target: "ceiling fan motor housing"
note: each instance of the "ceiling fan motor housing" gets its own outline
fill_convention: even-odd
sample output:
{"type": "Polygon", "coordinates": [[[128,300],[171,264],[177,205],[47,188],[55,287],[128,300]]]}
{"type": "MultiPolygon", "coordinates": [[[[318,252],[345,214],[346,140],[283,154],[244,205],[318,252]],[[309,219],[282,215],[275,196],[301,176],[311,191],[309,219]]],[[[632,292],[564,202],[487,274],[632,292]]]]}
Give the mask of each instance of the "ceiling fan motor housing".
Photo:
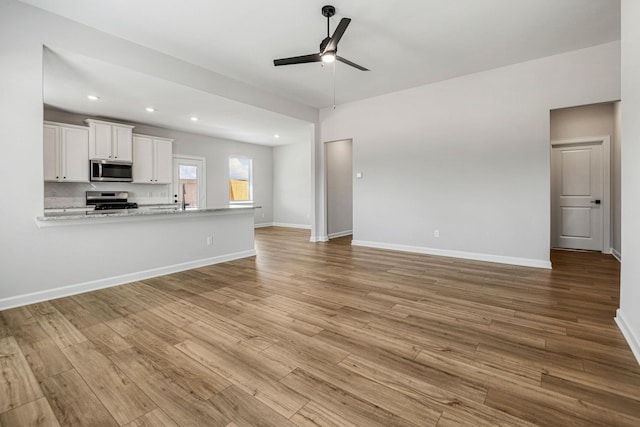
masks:
{"type": "Polygon", "coordinates": [[[328,18],[329,18],[335,15],[335,7],[331,5],[326,5],[322,7],[322,15],[328,18]]]}

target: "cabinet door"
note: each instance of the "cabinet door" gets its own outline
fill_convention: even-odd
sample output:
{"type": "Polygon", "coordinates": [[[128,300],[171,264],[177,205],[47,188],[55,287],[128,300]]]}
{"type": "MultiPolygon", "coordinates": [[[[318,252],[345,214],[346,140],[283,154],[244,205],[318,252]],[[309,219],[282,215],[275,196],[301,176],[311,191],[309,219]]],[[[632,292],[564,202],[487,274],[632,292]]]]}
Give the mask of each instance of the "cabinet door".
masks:
{"type": "Polygon", "coordinates": [[[172,183],[172,168],[173,164],[172,153],[172,142],[163,140],[154,140],[155,174],[155,183],[160,184],[168,184],[172,183]]]}
{"type": "Polygon", "coordinates": [[[61,141],[62,177],[63,181],[82,182],[89,182],[89,156],[88,152],[89,134],[88,129],[69,128],[61,127],[61,141]]]}
{"type": "Polygon", "coordinates": [[[153,164],[153,141],[151,138],[135,136],[137,137],[133,137],[133,156],[132,175],[134,183],[154,183],[153,164]]]}
{"type": "Polygon", "coordinates": [[[59,176],[59,150],[58,146],[59,142],[59,127],[45,124],[43,132],[44,150],[44,181],[57,181],[59,176]]]}
{"type": "Polygon", "coordinates": [[[132,161],[132,129],[128,127],[123,127],[115,125],[113,127],[113,148],[112,155],[114,160],[123,161],[132,161]]]}
{"type": "Polygon", "coordinates": [[[89,146],[89,155],[91,159],[103,159],[108,160],[112,158],[112,151],[111,147],[112,143],[112,126],[98,123],[91,123],[90,127],[89,146]]]}

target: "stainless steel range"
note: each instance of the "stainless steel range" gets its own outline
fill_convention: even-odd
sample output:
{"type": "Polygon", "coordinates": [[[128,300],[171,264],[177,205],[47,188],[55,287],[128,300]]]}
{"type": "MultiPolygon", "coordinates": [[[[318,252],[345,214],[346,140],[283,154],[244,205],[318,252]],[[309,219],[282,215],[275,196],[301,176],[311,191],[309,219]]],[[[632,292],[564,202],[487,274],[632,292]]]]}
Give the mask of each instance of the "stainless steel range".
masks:
{"type": "Polygon", "coordinates": [[[123,191],[115,192],[103,191],[86,191],[86,206],[94,206],[94,210],[86,213],[91,214],[123,213],[133,209],[137,209],[138,207],[137,203],[128,201],[129,192],[123,191]]]}

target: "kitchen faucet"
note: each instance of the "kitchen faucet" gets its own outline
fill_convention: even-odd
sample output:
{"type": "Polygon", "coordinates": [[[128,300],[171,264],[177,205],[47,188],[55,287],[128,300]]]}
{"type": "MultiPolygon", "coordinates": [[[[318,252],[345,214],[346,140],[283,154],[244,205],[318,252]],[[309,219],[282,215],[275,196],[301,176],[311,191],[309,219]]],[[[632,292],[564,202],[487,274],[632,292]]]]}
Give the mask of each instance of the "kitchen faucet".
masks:
{"type": "Polygon", "coordinates": [[[185,198],[186,194],[186,190],[185,183],[183,183],[182,188],[182,197],[181,210],[186,210],[186,206],[187,206],[185,198]]]}

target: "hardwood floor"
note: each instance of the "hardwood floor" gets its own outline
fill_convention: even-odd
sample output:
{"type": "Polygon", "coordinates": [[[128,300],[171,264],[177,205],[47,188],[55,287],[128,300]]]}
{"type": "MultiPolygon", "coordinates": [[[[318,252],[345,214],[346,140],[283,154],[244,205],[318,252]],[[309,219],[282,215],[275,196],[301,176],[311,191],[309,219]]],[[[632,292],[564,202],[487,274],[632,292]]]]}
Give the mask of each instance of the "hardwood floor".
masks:
{"type": "Polygon", "coordinates": [[[349,426],[558,425],[640,426],[640,367],[613,321],[619,295],[619,265],[612,257],[595,253],[553,251],[553,271],[352,247],[349,237],[322,244],[308,244],[308,232],[282,228],[256,229],[257,257],[207,267],[66,298],[0,312],[0,426],[349,426]]]}

